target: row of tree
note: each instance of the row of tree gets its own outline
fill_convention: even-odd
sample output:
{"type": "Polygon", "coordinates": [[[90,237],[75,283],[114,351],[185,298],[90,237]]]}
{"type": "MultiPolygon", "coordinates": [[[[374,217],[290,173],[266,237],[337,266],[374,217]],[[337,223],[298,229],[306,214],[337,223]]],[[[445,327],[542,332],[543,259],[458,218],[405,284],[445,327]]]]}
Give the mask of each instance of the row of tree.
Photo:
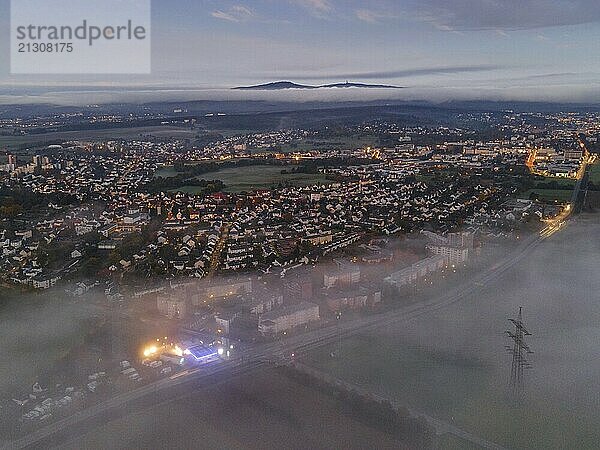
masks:
{"type": "Polygon", "coordinates": [[[336,384],[330,383],[321,378],[289,366],[283,366],[279,368],[287,376],[306,386],[317,388],[321,391],[339,400],[345,408],[347,412],[372,427],[386,432],[409,444],[411,448],[431,448],[436,431],[423,419],[412,417],[406,408],[396,408],[387,400],[381,401],[336,384]]]}

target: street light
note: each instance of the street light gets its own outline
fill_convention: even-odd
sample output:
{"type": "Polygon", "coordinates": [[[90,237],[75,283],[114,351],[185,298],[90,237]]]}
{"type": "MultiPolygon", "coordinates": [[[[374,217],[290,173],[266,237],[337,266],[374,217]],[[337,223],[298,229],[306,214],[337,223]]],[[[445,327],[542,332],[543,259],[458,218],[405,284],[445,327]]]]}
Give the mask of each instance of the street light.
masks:
{"type": "Polygon", "coordinates": [[[341,322],[342,313],[343,312],[339,311],[337,312],[336,313],[336,319],[338,323],[338,349],[337,354],[339,355],[341,352],[341,322]]]}

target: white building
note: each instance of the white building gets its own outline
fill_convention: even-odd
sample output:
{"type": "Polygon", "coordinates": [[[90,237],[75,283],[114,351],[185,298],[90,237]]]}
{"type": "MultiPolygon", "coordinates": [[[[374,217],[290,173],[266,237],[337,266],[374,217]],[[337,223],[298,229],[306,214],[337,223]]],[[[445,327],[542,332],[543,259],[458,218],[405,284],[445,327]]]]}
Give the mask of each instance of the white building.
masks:
{"type": "Polygon", "coordinates": [[[467,261],[469,256],[469,249],[462,247],[456,247],[441,245],[428,244],[426,247],[429,252],[434,255],[440,255],[447,258],[448,264],[452,265],[461,264],[467,261]]]}
{"type": "Polygon", "coordinates": [[[384,283],[393,288],[397,289],[414,283],[430,274],[438,271],[448,266],[448,261],[447,257],[440,255],[435,255],[421,260],[412,265],[390,275],[384,279],[384,283]]]}
{"type": "Polygon", "coordinates": [[[303,302],[298,304],[289,306],[263,314],[260,318],[258,328],[259,332],[264,335],[275,335],[294,328],[320,319],[319,312],[319,306],[315,304],[307,302],[303,302]]]}

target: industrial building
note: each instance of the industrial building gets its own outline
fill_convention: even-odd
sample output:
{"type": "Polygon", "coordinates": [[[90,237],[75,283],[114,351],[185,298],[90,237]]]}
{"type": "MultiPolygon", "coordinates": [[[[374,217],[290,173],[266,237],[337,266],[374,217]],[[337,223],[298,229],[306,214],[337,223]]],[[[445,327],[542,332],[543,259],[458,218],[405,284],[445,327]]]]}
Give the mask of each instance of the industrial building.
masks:
{"type": "Polygon", "coordinates": [[[313,293],[312,270],[305,268],[302,270],[297,270],[290,274],[287,274],[283,285],[283,291],[285,299],[291,299],[300,301],[309,300],[313,297],[313,293]]]}
{"type": "Polygon", "coordinates": [[[368,307],[373,307],[381,302],[381,287],[373,285],[360,285],[351,289],[332,289],[324,291],[323,296],[324,305],[331,312],[337,312],[349,309],[360,309],[368,307]]]}
{"type": "Polygon", "coordinates": [[[258,292],[255,292],[250,301],[242,305],[243,310],[251,314],[262,314],[270,311],[283,304],[283,295],[278,292],[271,292],[265,289],[258,292]]]}
{"type": "Polygon", "coordinates": [[[426,249],[433,255],[437,255],[445,257],[448,265],[456,265],[465,263],[469,258],[470,254],[470,250],[474,248],[474,235],[470,232],[462,232],[450,233],[445,236],[441,236],[434,233],[425,233],[432,242],[426,245],[426,249]]]}
{"type": "Polygon", "coordinates": [[[201,344],[190,347],[183,353],[192,357],[195,362],[205,363],[219,358],[219,350],[213,346],[210,346],[201,344]]]}
{"type": "Polygon", "coordinates": [[[235,320],[241,315],[241,311],[238,309],[230,311],[222,312],[216,315],[215,316],[215,321],[218,328],[218,332],[224,335],[229,335],[231,327],[235,320]]]}

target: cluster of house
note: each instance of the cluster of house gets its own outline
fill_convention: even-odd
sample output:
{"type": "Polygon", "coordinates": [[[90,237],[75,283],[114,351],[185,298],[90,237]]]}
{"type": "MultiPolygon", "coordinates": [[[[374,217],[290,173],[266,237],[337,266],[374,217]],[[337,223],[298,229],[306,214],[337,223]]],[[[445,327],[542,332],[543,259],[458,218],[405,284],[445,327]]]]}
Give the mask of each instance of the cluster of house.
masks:
{"type": "Polygon", "coordinates": [[[538,221],[555,218],[562,212],[563,206],[559,204],[554,205],[541,203],[526,199],[513,198],[505,201],[493,208],[489,208],[488,205],[483,205],[464,221],[465,230],[476,231],[495,237],[510,235],[515,229],[517,224],[526,222],[532,219],[538,221]]]}
{"type": "Polygon", "coordinates": [[[47,289],[56,284],[62,277],[61,271],[47,272],[38,261],[37,252],[41,242],[49,243],[56,237],[56,229],[52,229],[44,238],[37,238],[38,231],[48,226],[52,227],[52,224],[44,223],[38,223],[36,228],[27,228],[19,230],[15,230],[10,238],[6,230],[0,230],[0,266],[4,275],[8,277],[13,282],[31,286],[37,289],[47,289]],[[35,230],[36,236],[33,235],[35,230]]]}
{"type": "MultiPolygon", "coordinates": [[[[146,193],[141,187],[152,180],[158,166],[189,156],[211,161],[228,157],[232,149],[244,153],[249,148],[262,148],[274,143],[289,143],[319,134],[302,130],[289,130],[232,137],[199,149],[188,149],[180,142],[133,141],[95,143],[70,142],[58,147],[51,157],[33,157],[35,170],[6,179],[6,183],[30,189],[34,192],[72,194],[85,203],[98,203],[102,207],[70,219],[70,211],[48,220],[53,224],[40,235],[47,243],[61,238],[60,229],[74,228],[77,236],[72,253],[73,262],[87,258],[83,243],[90,233],[98,232],[103,239],[96,246],[107,255],[119,248],[127,234],[140,233],[155,216],[161,222],[141,248],[112,263],[107,269],[116,274],[139,270],[148,271],[146,275],[161,274],[202,278],[215,268],[225,272],[281,270],[354,244],[365,233],[393,234],[398,232],[428,228],[444,231],[465,222],[473,229],[509,221],[514,214],[499,207],[512,193],[501,183],[488,184],[453,182],[443,185],[419,181],[419,174],[441,165],[477,170],[497,167],[499,157],[505,164],[514,164],[524,159],[532,144],[538,145],[551,139],[574,140],[568,133],[540,137],[532,128],[523,126],[512,139],[482,143],[467,139],[436,146],[422,146],[411,143],[411,137],[431,133],[469,137],[469,131],[458,129],[399,128],[395,125],[381,123],[361,125],[359,132],[384,131],[398,137],[395,147],[359,149],[329,149],[307,153],[306,157],[351,156],[369,156],[375,164],[323,169],[332,177],[344,181],[306,187],[289,187],[236,194],[217,194],[201,196],[177,192],[146,193]]],[[[45,273],[36,261],[36,241],[22,242],[1,240],[4,272],[17,281],[39,287],[50,287],[66,273],[45,273]]],[[[11,155],[7,164],[20,168],[16,157],[11,155]]],[[[562,153],[571,159],[579,156],[574,154],[562,153]]]]}
{"type": "MultiPolygon", "coordinates": [[[[487,199],[496,195],[503,198],[508,193],[475,183],[434,186],[406,178],[419,172],[418,165],[411,164],[398,168],[381,163],[367,166],[338,168],[329,170],[348,181],[307,187],[288,187],[275,191],[260,190],[251,193],[231,194],[221,193],[203,196],[172,192],[149,194],[138,192],[123,193],[115,184],[113,194],[105,199],[104,208],[81,207],[52,220],[52,226],[43,237],[47,241],[55,239],[58,231],[71,227],[82,242],[89,233],[96,232],[103,238],[96,247],[108,255],[119,247],[124,237],[131,233],[140,232],[154,216],[160,219],[160,226],[143,248],[112,264],[108,269],[117,273],[131,271],[153,259],[168,274],[204,277],[213,265],[224,271],[244,271],[258,268],[267,271],[295,264],[307,257],[330,253],[355,243],[365,233],[393,234],[404,229],[424,225],[452,227],[469,216],[487,199]]],[[[42,268],[20,263],[22,283],[39,275],[42,268]]],[[[51,287],[59,277],[46,276],[34,287],[51,287]]],[[[72,251],[76,260],[85,253],[77,243],[72,251]]]]}
{"type": "MultiPolygon", "coordinates": [[[[86,250],[85,236],[93,232],[98,233],[102,240],[95,245],[102,250],[111,250],[115,248],[119,239],[128,234],[141,231],[143,226],[149,222],[149,215],[137,209],[121,208],[117,210],[94,212],[92,206],[84,205],[66,210],[59,208],[51,213],[52,218],[43,219],[21,230],[17,230],[12,233],[13,238],[8,238],[6,230],[0,232],[0,247],[4,272],[10,276],[11,281],[41,289],[50,288],[63,278],[76,270],[84,257],[86,250]],[[40,263],[39,244],[48,245],[63,242],[70,249],[61,267],[50,270],[40,263]]],[[[127,261],[122,261],[123,265],[127,265],[127,261]]]]}
{"type": "Polygon", "coordinates": [[[466,217],[482,199],[505,194],[490,187],[476,184],[460,185],[452,183],[442,186],[433,187],[423,182],[409,181],[388,167],[371,166],[334,169],[339,174],[351,179],[360,176],[360,180],[319,186],[286,188],[276,191],[260,191],[252,194],[250,201],[233,213],[223,256],[223,269],[236,270],[281,266],[297,261],[313,251],[323,254],[348,246],[359,240],[362,233],[394,234],[404,229],[408,223],[412,227],[427,223],[435,225],[442,223],[450,227],[466,217]]]}
{"type": "MultiPolygon", "coordinates": [[[[321,272],[304,266],[289,271],[278,281],[272,280],[268,283],[259,279],[240,276],[214,279],[182,284],[160,292],[156,297],[157,311],[166,317],[193,324],[194,328],[212,328],[223,336],[229,336],[234,328],[239,332],[257,332],[263,335],[277,335],[319,320],[322,314],[330,314],[349,309],[373,308],[381,302],[381,287],[376,283],[370,282],[363,277],[360,263],[345,259],[336,259],[329,268],[321,272]],[[203,315],[202,319],[198,320],[198,315],[203,315]]],[[[391,256],[387,255],[380,262],[388,262],[391,256]]]]}
{"type": "Polygon", "coordinates": [[[305,139],[311,135],[311,132],[300,129],[291,129],[260,133],[253,133],[226,137],[211,143],[201,148],[190,149],[184,152],[179,152],[177,158],[184,161],[195,160],[202,158],[211,158],[224,159],[234,157],[246,157],[259,155],[263,152],[278,150],[282,147],[297,141],[305,139]]]}
{"type": "Polygon", "coordinates": [[[54,152],[52,157],[34,156],[31,164],[16,167],[7,183],[29,189],[36,193],[49,194],[56,193],[72,195],[81,201],[99,199],[105,200],[122,198],[136,191],[140,186],[149,182],[153,176],[157,166],[149,146],[154,144],[139,141],[129,142],[130,147],[127,152],[110,152],[82,151],[75,142],[54,152]]]}

